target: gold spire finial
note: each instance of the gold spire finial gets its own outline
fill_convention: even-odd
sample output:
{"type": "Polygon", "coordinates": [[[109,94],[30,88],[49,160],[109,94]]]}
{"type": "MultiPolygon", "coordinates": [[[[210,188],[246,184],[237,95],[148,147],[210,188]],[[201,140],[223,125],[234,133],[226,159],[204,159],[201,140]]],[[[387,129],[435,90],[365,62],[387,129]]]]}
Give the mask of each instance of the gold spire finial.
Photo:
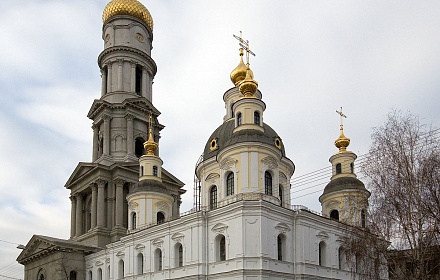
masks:
{"type": "Polygon", "coordinates": [[[155,156],[155,154],[154,154],[158,147],[158,144],[154,141],[152,125],[152,116],[150,113],[149,120],[149,135],[148,140],[144,143],[144,147],[147,152],[147,156],[155,156]]]}
{"type": "Polygon", "coordinates": [[[231,80],[235,86],[238,86],[240,82],[244,80],[246,76],[246,66],[243,61],[243,54],[244,56],[243,48],[240,48],[239,51],[240,57],[240,61],[237,67],[231,72],[230,77],[231,80]]]}
{"type": "Polygon", "coordinates": [[[339,138],[335,140],[335,145],[338,149],[339,147],[339,152],[344,152],[349,145],[350,143],[350,139],[345,136],[343,130],[343,118],[347,118],[348,117],[344,114],[343,113],[342,108],[341,106],[340,111],[336,110],[336,111],[340,116],[340,134],[339,138]]]}
{"type": "Polygon", "coordinates": [[[244,80],[240,82],[239,87],[240,92],[242,93],[245,98],[254,97],[254,95],[256,92],[258,87],[258,83],[255,81],[251,75],[252,72],[248,63],[246,66],[246,76],[244,80]]]}

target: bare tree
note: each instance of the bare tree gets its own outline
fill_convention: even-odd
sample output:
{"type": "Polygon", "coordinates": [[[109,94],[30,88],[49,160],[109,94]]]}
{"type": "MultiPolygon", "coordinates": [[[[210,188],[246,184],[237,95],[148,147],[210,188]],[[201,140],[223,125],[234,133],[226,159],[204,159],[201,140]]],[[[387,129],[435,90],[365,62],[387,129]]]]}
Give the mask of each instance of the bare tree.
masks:
{"type": "MultiPolygon", "coordinates": [[[[392,111],[384,125],[374,129],[371,146],[368,159],[362,164],[362,170],[367,178],[367,184],[371,192],[369,218],[370,222],[368,230],[373,235],[390,241],[390,245],[387,259],[390,269],[390,277],[396,279],[428,279],[438,269],[439,261],[433,263],[433,249],[440,245],[440,159],[439,130],[421,123],[418,117],[410,114],[403,114],[398,111],[392,111]]],[[[353,237],[351,243],[355,243],[356,236],[353,237]]],[[[357,247],[362,248],[362,244],[357,244],[357,247]]]]}

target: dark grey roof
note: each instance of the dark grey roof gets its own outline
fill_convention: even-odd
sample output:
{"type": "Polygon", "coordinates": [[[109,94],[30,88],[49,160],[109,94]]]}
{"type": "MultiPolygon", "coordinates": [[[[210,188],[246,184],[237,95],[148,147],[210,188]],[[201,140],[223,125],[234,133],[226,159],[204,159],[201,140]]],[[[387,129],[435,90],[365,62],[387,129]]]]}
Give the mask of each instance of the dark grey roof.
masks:
{"type": "Polygon", "coordinates": [[[147,179],[139,182],[137,184],[133,184],[130,188],[129,194],[130,193],[131,194],[136,192],[145,191],[157,192],[166,194],[170,194],[170,193],[166,186],[161,182],[156,180],[151,180],[147,179]]]}
{"type": "Polygon", "coordinates": [[[277,137],[281,140],[281,148],[282,156],[285,156],[285,152],[284,145],[281,139],[277,134],[270,126],[265,123],[263,123],[264,132],[252,129],[243,130],[233,133],[235,126],[234,120],[230,120],[225,122],[216,129],[209,138],[205,146],[203,156],[204,160],[212,157],[217,155],[220,151],[229,146],[236,144],[236,143],[251,142],[265,143],[273,146],[277,137]],[[217,139],[218,149],[211,151],[210,149],[211,139],[217,139]]]}
{"type": "Polygon", "coordinates": [[[323,195],[342,190],[360,190],[367,191],[363,182],[356,178],[352,177],[341,177],[330,181],[326,186],[324,190],[323,195]]]}

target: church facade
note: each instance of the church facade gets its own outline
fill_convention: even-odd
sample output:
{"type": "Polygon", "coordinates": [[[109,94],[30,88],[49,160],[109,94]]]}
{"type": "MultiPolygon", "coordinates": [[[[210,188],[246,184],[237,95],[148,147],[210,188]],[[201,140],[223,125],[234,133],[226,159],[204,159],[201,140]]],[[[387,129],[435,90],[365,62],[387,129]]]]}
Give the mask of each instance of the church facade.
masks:
{"type": "Polygon", "coordinates": [[[233,86],[222,95],[226,111],[222,124],[216,128],[207,141],[203,154],[196,167],[197,184],[196,207],[187,213],[180,214],[181,195],[185,192],[183,183],[163,167],[159,152],[160,132],[164,127],[158,120],[160,111],[153,106],[152,82],[156,73],[156,65],[151,55],[153,33],[153,20],[148,10],[138,0],[112,0],[106,6],[103,15],[103,33],[104,49],[97,59],[102,75],[102,89],[100,97],[94,101],[87,115],[93,122],[93,151],[92,162],[80,162],[64,186],[70,190],[71,210],[71,231],[69,240],[34,235],[17,260],[25,266],[25,280],[68,279],[72,280],[113,279],[354,279],[358,273],[343,252],[347,225],[365,229],[369,193],[362,182],[357,179],[354,170],[355,154],[346,149],[350,140],[344,136],[342,124],[339,136],[334,145],[340,149],[330,159],[334,173],[320,198],[322,214],[314,213],[305,207],[291,205],[290,182],[296,167],[287,156],[282,139],[264,120],[265,104],[250,66],[248,57],[250,50],[242,39],[239,63],[230,76],[233,86]]]}

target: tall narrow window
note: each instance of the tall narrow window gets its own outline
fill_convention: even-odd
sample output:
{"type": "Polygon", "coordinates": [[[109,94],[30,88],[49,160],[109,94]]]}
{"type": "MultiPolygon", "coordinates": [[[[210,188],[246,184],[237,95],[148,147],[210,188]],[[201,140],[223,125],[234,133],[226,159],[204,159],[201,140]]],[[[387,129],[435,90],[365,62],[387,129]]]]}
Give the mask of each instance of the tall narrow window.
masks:
{"type": "Polygon", "coordinates": [[[338,261],[339,266],[338,266],[340,270],[346,269],[345,268],[345,260],[346,256],[345,255],[345,251],[343,247],[339,247],[338,252],[338,257],[339,263],[338,261]]]}
{"type": "Polygon", "coordinates": [[[100,268],[98,268],[97,273],[97,280],[102,280],[102,269],[100,268]]]}
{"type": "Polygon", "coordinates": [[[77,280],[77,272],[75,271],[71,271],[69,276],[69,280],[77,280]]]}
{"type": "Polygon", "coordinates": [[[140,252],[137,256],[137,275],[139,275],[143,274],[143,269],[144,265],[143,254],[141,253],[140,252]]]}
{"type": "Polygon", "coordinates": [[[219,253],[219,260],[222,261],[226,260],[226,249],[225,236],[221,235],[219,239],[219,245],[218,243],[219,253]]]}
{"type": "Polygon", "coordinates": [[[354,163],[350,163],[350,169],[351,173],[354,173],[354,163]]]}
{"type": "Polygon", "coordinates": [[[318,261],[320,266],[324,266],[326,265],[325,263],[326,249],[326,245],[324,241],[322,241],[319,243],[318,254],[318,261]]]}
{"type": "Polygon", "coordinates": [[[283,192],[283,188],[281,184],[279,186],[279,193],[280,205],[283,206],[283,194],[284,196],[283,192]]]}
{"type": "Polygon", "coordinates": [[[363,208],[361,211],[361,224],[362,228],[365,228],[366,226],[366,212],[363,208]]]}
{"type": "Polygon", "coordinates": [[[237,115],[237,126],[238,126],[242,125],[242,115],[240,111],[237,115]]]}
{"type": "Polygon", "coordinates": [[[176,258],[177,262],[176,265],[178,267],[182,267],[183,265],[183,248],[182,244],[178,243],[176,245],[176,250],[175,248],[176,254],[176,258]]]}
{"type": "Polygon", "coordinates": [[[217,188],[216,186],[212,186],[210,190],[210,209],[216,209],[217,207],[217,188]]]}
{"type": "Polygon", "coordinates": [[[137,225],[137,215],[134,211],[132,214],[132,229],[136,229],[137,225]]]}
{"type": "Polygon", "coordinates": [[[234,176],[233,172],[229,172],[229,173],[226,180],[226,186],[227,196],[235,194],[234,193],[234,176]]]}
{"type": "Polygon", "coordinates": [[[161,224],[165,222],[165,217],[163,213],[161,212],[157,212],[157,224],[161,224]]]}
{"type": "Polygon", "coordinates": [[[286,242],[284,240],[284,236],[281,234],[280,233],[277,237],[277,259],[279,260],[283,260],[283,254],[284,248],[283,250],[284,244],[282,243],[286,242]]]}
{"type": "MultiPolygon", "coordinates": [[[[91,270],[90,270],[88,274],[89,277],[88,278],[89,280],[93,280],[93,274],[91,270]]],[[[44,280],[44,276],[42,279],[40,276],[39,280],[44,280]]]]}
{"type": "Polygon", "coordinates": [[[270,195],[272,195],[272,176],[270,172],[266,171],[265,174],[265,194],[270,195]]]}
{"type": "Polygon", "coordinates": [[[156,176],[157,178],[158,174],[158,167],[157,166],[153,166],[153,176],[156,176]]]}
{"type": "Polygon", "coordinates": [[[141,137],[137,137],[135,141],[135,154],[138,158],[145,154],[144,149],[143,143],[146,141],[141,137]]]}
{"type": "Polygon", "coordinates": [[[338,210],[332,210],[330,213],[330,218],[335,220],[339,221],[339,214],[338,210]]]}
{"type": "Polygon", "coordinates": [[[116,279],[123,279],[124,277],[124,261],[122,260],[120,260],[118,264],[118,278],[116,279]]]}
{"type": "Polygon", "coordinates": [[[336,174],[338,174],[342,173],[341,163],[337,163],[339,164],[336,164],[336,174]]]}
{"type": "Polygon", "coordinates": [[[157,248],[154,254],[155,264],[155,270],[157,271],[161,271],[162,269],[162,253],[161,249],[157,248]]]}
{"type": "Polygon", "coordinates": [[[137,65],[136,67],[135,74],[136,75],[135,80],[135,90],[138,95],[143,95],[141,94],[142,86],[142,70],[141,66],[137,65]]]}
{"type": "Polygon", "coordinates": [[[257,111],[255,111],[254,114],[254,124],[260,125],[260,113],[257,111]]]}
{"type": "Polygon", "coordinates": [[[231,117],[234,118],[235,116],[233,108],[234,103],[231,103],[230,107],[231,117]]]}

